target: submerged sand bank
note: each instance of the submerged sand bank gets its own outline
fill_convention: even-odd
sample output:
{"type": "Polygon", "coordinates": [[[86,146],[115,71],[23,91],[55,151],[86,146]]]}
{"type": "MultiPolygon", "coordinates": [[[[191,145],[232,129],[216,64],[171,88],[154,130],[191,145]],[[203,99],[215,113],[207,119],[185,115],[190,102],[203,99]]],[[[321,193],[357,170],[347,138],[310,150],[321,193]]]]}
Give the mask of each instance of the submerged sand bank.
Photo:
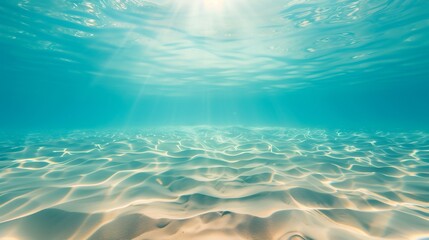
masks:
{"type": "Polygon", "coordinates": [[[0,182],[0,231],[5,239],[87,239],[286,239],[303,237],[307,239],[423,239],[429,236],[428,187],[429,135],[422,133],[367,133],[275,128],[226,128],[196,127],[195,128],[161,129],[128,133],[98,132],[75,132],[60,136],[34,135],[21,139],[1,141],[0,182]]]}

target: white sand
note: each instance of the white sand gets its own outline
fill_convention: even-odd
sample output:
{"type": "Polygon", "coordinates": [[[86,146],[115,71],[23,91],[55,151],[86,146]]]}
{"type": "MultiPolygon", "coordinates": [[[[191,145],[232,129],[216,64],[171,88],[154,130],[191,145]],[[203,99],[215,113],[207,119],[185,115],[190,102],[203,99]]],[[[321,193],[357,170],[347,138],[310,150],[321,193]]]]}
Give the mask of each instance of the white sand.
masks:
{"type": "Polygon", "coordinates": [[[155,130],[130,134],[96,133],[71,133],[59,139],[41,135],[28,138],[21,147],[12,141],[1,142],[3,159],[0,163],[0,239],[176,239],[253,239],[257,240],[276,239],[422,239],[429,236],[429,203],[428,187],[429,137],[424,133],[392,134],[338,133],[332,132],[270,128],[266,129],[220,128],[194,128],[155,130]]]}

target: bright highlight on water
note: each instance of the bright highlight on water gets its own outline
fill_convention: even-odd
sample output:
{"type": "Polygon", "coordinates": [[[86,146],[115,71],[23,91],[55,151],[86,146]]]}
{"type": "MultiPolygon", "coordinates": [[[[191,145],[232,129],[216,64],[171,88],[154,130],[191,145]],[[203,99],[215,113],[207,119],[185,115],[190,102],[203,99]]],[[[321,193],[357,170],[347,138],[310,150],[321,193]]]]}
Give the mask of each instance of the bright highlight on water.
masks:
{"type": "Polygon", "coordinates": [[[429,11],[429,1],[421,0],[266,0],[72,0],[3,0],[0,7],[0,240],[151,239],[276,240],[429,239],[429,11]]]}

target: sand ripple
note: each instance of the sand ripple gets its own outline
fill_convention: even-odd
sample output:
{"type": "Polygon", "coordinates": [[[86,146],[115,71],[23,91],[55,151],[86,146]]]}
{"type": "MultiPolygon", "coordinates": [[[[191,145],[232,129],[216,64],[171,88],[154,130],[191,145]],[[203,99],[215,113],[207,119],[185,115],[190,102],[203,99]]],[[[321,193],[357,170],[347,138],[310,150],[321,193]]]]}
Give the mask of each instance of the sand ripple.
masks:
{"type": "Polygon", "coordinates": [[[168,128],[129,132],[73,132],[61,135],[37,134],[11,138],[3,135],[0,146],[0,239],[247,239],[429,239],[429,135],[421,132],[403,133],[372,133],[273,128],[229,128],[193,127],[189,128],[168,128]]]}

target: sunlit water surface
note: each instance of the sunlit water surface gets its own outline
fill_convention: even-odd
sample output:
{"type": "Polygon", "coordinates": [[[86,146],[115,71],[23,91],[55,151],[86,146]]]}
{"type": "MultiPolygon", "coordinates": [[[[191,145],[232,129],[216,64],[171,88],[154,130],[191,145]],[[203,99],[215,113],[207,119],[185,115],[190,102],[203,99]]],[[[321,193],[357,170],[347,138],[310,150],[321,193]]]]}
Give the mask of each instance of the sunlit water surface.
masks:
{"type": "Polygon", "coordinates": [[[91,79],[95,85],[103,85],[146,95],[183,95],[190,93],[219,91],[226,89],[239,89],[247,92],[268,93],[328,84],[351,85],[376,79],[377,82],[396,81],[406,78],[421,79],[428,71],[429,61],[427,57],[429,46],[428,14],[429,2],[424,0],[347,0],[343,1],[275,0],[159,0],[155,1],[135,0],[71,1],[65,0],[3,0],[0,6],[0,45],[3,49],[7,71],[17,74],[23,71],[49,77],[48,82],[55,81],[56,77],[81,81],[91,79]]]}
{"type": "Polygon", "coordinates": [[[0,240],[158,239],[163,240],[345,240],[362,239],[429,240],[429,0],[80,0],[0,0],[0,240]]]}

